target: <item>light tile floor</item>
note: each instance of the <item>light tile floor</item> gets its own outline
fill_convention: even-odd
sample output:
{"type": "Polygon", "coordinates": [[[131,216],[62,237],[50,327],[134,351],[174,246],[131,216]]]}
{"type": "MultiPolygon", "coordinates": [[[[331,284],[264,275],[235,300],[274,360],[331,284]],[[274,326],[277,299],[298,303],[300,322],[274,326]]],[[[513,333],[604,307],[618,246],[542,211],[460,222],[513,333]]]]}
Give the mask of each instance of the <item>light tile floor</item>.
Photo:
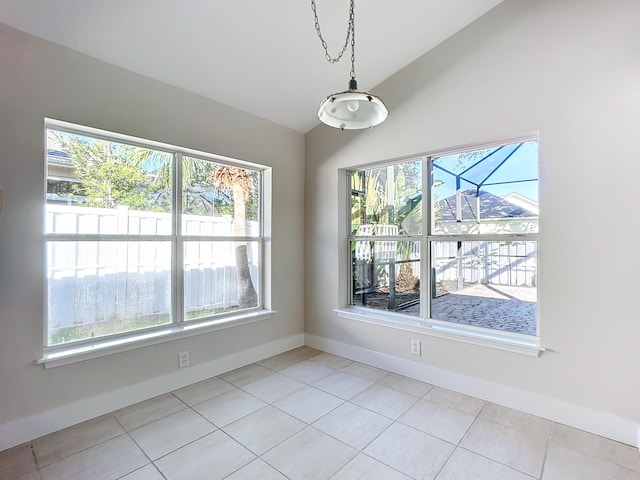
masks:
{"type": "Polygon", "coordinates": [[[640,480],[640,456],[635,448],[559,424],[306,347],[302,347],[41,438],[0,453],[0,480],[198,480],[202,479],[255,480],[405,480],[410,479],[471,480],[640,480]]]}

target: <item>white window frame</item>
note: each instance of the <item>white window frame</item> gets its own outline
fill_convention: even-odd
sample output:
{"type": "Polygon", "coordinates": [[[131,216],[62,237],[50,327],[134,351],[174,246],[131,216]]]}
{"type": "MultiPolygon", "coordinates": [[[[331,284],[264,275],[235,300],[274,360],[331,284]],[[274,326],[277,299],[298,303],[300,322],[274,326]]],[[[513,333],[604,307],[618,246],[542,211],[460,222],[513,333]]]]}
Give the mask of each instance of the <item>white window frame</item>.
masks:
{"type": "MultiPolygon", "coordinates": [[[[171,323],[159,326],[55,345],[48,345],[48,288],[44,292],[43,345],[43,356],[36,362],[49,368],[192,336],[255,322],[271,317],[274,313],[270,308],[270,300],[264,293],[270,290],[265,283],[269,281],[270,259],[266,243],[271,227],[271,169],[266,166],[190,149],[83,126],[45,117],[44,127],[45,135],[45,173],[47,160],[46,133],[48,129],[165,152],[173,154],[172,165],[173,191],[172,200],[172,231],[170,235],[116,235],[43,233],[43,247],[46,253],[48,243],[54,241],[96,241],[100,242],[127,241],[161,241],[170,242],[172,255],[171,264],[171,323]],[[182,235],[182,162],[183,156],[229,166],[249,169],[260,173],[259,234],[241,237],[227,236],[194,236],[182,235]],[[256,290],[258,300],[257,307],[189,320],[184,319],[184,243],[189,241],[218,242],[258,242],[259,272],[256,290]]],[[[42,267],[46,277],[47,264],[42,267]]],[[[42,205],[46,205],[45,197],[42,205]]]]}
{"type": "MultiPolygon", "coordinates": [[[[384,326],[417,334],[421,334],[533,356],[537,356],[546,349],[541,347],[539,334],[540,328],[539,308],[536,309],[536,335],[528,335],[438,320],[426,317],[431,305],[431,274],[431,246],[433,242],[460,241],[464,242],[493,241],[535,241],[539,246],[539,231],[535,234],[484,235],[478,234],[438,235],[431,233],[431,220],[432,216],[430,171],[433,159],[446,155],[529,141],[539,142],[538,134],[523,137],[477,145],[471,145],[456,149],[444,149],[440,151],[409,156],[394,160],[371,163],[346,168],[340,171],[345,201],[340,202],[346,242],[346,256],[340,256],[347,259],[344,281],[348,297],[341,301],[343,306],[336,309],[338,317],[345,319],[384,326]],[[352,234],[350,214],[352,200],[349,173],[362,169],[386,166],[417,160],[422,162],[422,196],[423,200],[422,233],[418,235],[370,236],[356,236],[352,234]],[[420,316],[387,311],[353,304],[351,256],[351,242],[356,241],[411,241],[420,242],[421,260],[421,278],[428,280],[420,283],[420,316]]],[[[535,257],[539,259],[538,248],[535,257]]]]}

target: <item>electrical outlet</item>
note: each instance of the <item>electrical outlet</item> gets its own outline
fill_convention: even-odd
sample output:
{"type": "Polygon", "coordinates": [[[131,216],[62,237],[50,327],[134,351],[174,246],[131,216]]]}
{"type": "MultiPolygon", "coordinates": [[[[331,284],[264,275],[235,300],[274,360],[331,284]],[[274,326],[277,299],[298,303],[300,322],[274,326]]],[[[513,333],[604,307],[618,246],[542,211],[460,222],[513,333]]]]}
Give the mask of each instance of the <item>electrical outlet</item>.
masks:
{"type": "Polygon", "coordinates": [[[412,339],[411,342],[410,353],[414,355],[420,356],[421,354],[421,341],[419,340],[412,339]]]}
{"type": "Polygon", "coordinates": [[[184,351],[179,353],[179,368],[183,368],[184,367],[189,366],[190,362],[189,357],[189,351],[184,351]]]}

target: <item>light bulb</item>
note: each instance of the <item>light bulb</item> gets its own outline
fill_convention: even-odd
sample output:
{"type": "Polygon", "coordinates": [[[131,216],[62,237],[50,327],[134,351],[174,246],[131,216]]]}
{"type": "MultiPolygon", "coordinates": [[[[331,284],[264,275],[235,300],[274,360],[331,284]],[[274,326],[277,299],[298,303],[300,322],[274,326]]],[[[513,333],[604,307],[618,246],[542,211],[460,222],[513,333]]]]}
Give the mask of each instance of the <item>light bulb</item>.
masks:
{"type": "Polygon", "coordinates": [[[355,100],[353,100],[347,102],[347,108],[351,113],[356,112],[359,108],[359,101],[355,100]]]}

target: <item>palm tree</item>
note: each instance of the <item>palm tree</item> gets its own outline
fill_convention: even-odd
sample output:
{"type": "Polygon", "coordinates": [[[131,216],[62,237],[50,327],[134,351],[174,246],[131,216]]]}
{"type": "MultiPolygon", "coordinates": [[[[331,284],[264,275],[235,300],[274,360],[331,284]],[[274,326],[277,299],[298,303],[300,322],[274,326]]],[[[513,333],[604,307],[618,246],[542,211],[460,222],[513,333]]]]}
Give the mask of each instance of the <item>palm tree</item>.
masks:
{"type": "MultiPolygon", "coordinates": [[[[248,197],[253,187],[252,179],[248,171],[241,168],[229,166],[223,166],[213,171],[212,182],[217,188],[231,192],[234,209],[233,235],[237,237],[246,237],[246,209],[248,197]]],[[[246,242],[237,242],[235,250],[238,299],[240,308],[248,308],[257,306],[257,294],[250,275],[246,242]]]]}

